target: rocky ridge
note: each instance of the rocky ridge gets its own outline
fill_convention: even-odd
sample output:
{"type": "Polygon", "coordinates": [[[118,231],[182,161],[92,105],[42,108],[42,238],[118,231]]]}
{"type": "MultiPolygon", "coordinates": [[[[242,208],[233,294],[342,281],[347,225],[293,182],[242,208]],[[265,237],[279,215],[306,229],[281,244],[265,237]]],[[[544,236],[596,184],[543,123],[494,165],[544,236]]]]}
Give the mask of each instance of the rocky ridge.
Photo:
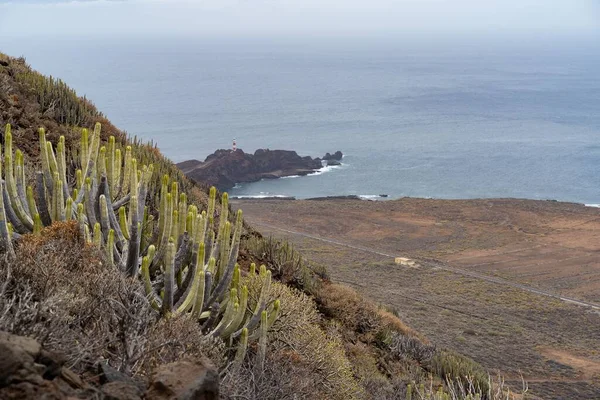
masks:
{"type": "Polygon", "coordinates": [[[237,183],[255,182],[264,179],[273,179],[297,175],[303,176],[312,173],[326,165],[339,165],[343,155],[339,150],[333,154],[328,153],[322,158],[301,157],[295,151],[281,150],[257,149],[254,154],[246,153],[240,149],[234,151],[221,149],[208,156],[204,162],[197,160],[189,160],[177,164],[187,177],[199,182],[215,186],[221,190],[227,190],[231,188],[237,183]]]}

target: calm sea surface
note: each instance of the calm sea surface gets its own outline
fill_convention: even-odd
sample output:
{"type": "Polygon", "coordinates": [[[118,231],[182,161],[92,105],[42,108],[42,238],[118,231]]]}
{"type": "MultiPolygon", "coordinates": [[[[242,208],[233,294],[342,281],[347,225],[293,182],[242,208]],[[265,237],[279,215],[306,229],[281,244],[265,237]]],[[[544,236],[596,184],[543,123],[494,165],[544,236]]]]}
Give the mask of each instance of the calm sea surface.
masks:
{"type": "Polygon", "coordinates": [[[600,203],[600,45],[589,42],[456,44],[405,44],[391,40],[352,42],[267,41],[167,39],[56,39],[48,38],[0,39],[0,50],[15,56],[24,55],[35,69],[61,78],[97,105],[116,125],[134,135],[157,142],[164,153],[176,162],[193,158],[202,159],[218,148],[228,148],[235,137],[240,148],[253,152],[256,148],[291,149],[303,155],[319,156],[339,149],[345,153],[342,166],[311,176],[258,182],[234,188],[232,195],[284,195],[302,197],[352,194],[452,198],[507,197],[565,200],[586,203],[600,203]]]}

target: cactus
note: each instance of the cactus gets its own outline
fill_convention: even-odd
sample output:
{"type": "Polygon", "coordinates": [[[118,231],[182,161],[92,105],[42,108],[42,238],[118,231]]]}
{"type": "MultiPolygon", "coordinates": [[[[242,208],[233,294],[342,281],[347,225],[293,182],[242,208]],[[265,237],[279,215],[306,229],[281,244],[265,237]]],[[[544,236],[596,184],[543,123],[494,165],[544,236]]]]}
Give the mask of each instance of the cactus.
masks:
{"type": "Polygon", "coordinates": [[[248,329],[243,327],[238,344],[236,353],[233,364],[233,370],[236,371],[240,368],[242,364],[246,354],[248,343],[248,329]]]}
{"type": "Polygon", "coordinates": [[[261,314],[260,335],[257,358],[257,367],[260,374],[264,369],[264,364],[266,355],[267,327],[268,316],[266,311],[263,311],[261,314]]]}
{"type": "Polygon", "coordinates": [[[25,210],[26,203],[24,206],[21,198],[18,194],[17,187],[17,183],[15,179],[12,150],[12,137],[10,124],[6,126],[4,139],[5,143],[4,163],[5,169],[4,174],[6,190],[7,190],[11,205],[16,215],[20,221],[29,231],[33,230],[33,221],[30,215],[25,210]]]}
{"type": "MultiPolygon", "coordinates": [[[[13,259],[15,256],[14,250],[10,236],[8,223],[5,211],[4,196],[0,195],[0,250],[4,251],[8,256],[9,258],[13,259]]],[[[4,192],[4,184],[2,180],[0,180],[0,192],[4,192]]],[[[0,176],[2,172],[2,163],[0,163],[0,176]]],[[[7,125],[7,130],[11,129],[7,125]]]]}
{"type": "Polygon", "coordinates": [[[257,279],[260,289],[257,303],[249,309],[249,290],[236,262],[243,228],[242,211],[237,211],[234,224],[229,219],[228,194],[223,194],[218,215],[215,187],[210,189],[207,210],[201,211],[189,201],[179,182],[166,175],[160,178],[152,178],[160,168],[138,162],[138,155],[144,160],[156,160],[128,145],[123,151],[112,136],[104,146],[100,141],[100,124],[96,124],[92,134],[83,129],[76,160],[68,154],[64,137],[60,138],[55,151],[51,142],[46,141],[44,129],[39,129],[41,164],[41,171],[37,172],[35,188],[26,185],[23,154],[17,150],[13,159],[12,140],[10,126],[6,126],[4,162],[4,181],[0,180],[0,244],[3,252],[14,256],[12,240],[25,233],[41,234],[43,228],[56,221],[75,220],[84,241],[93,245],[103,252],[108,263],[132,278],[140,277],[151,305],[165,317],[180,314],[197,321],[207,335],[238,343],[236,364],[243,361],[249,341],[258,340],[262,362],[266,348],[266,333],[279,315],[280,301],[267,304],[272,274],[262,265],[258,275],[254,274],[247,279],[257,279]],[[155,199],[158,206],[158,221],[145,205],[155,199]],[[75,182],[68,183],[69,176],[74,176],[75,182]]]}

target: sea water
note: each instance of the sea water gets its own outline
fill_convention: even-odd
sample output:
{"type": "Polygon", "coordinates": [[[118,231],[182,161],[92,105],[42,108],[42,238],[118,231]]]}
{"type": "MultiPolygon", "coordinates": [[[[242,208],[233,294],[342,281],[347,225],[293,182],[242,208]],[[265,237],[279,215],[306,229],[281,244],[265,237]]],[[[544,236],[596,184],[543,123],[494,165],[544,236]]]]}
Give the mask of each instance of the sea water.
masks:
{"type": "Polygon", "coordinates": [[[340,149],[344,154],[341,167],[330,167],[308,176],[237,185],[230,194],[241,196],[295,196],[299,198],[339,195],[452,198],[506,197],[560,200],[600,204],[600,45],[592,41],[541,41],[529,43],[481,42],[415,42],[392,38],[365,40],[275,40],[172,38],[98,38],[66,39],[33,37],[25,39],[0,39],[0,50],[14,56],[23,55],[39,72],[59,77],[94,102],[111,121],[132,135],[156,142],[162,151],[175,162],[191,159],[203,159],[218,148],[229,148],[235,137],[238,147],[250,153],[259,148],[296,150],[300,155],[320,156],[340,149]]]}

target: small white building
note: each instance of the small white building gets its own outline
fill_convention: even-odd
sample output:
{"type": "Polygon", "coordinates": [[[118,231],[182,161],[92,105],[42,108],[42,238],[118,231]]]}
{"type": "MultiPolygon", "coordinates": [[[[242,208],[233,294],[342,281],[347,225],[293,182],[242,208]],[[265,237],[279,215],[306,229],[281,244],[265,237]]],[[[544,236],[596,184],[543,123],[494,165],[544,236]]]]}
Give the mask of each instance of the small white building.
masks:
{"type": "Polygon", "coordinates": [[[395,259],[395,263],[399,265],[414,267],[416,266],[416,262],[413,260],[408,258],[402,257],[396,257],[395,259]]]}

